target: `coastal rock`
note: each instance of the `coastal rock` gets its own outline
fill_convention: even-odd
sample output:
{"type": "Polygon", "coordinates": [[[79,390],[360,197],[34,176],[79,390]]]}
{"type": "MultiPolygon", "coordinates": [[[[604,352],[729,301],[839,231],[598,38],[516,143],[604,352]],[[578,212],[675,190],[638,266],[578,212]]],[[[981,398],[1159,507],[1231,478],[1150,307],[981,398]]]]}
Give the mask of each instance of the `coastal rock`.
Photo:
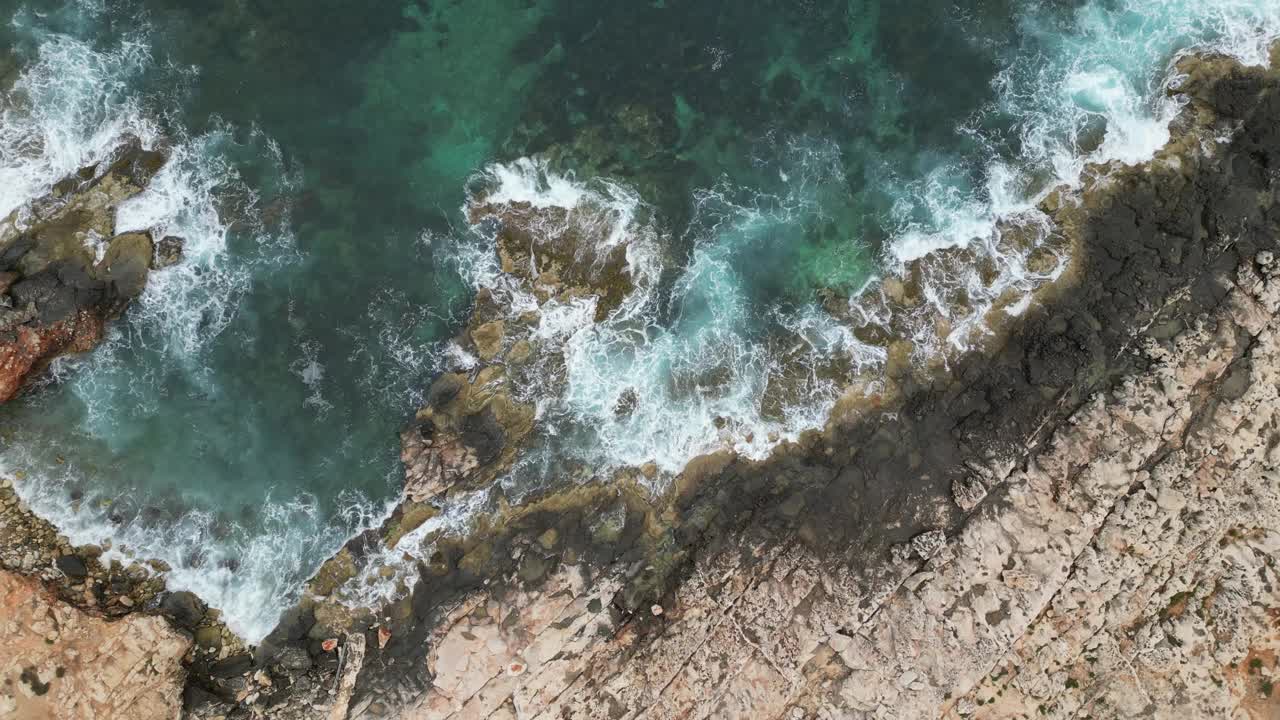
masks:
{"type": "MultiPolygon", "coordinates": [[[[1280,487],[1271,428],[1280,425],[1280,338],[1271,266],[1280,243],[1275,177],[1258,169],[1280,166],[1280,75],[1208,59],[1186,87],[1196,94],[1166,148],[1142,168],[1095,167],[1081,189],[1061,189],[1048,211],[1072,265],[1034,307],[974,356],[936,377],[918,377],[907,362],[890,379],[901,386],[758,465],[726,457],[713,470],[678,479],[664,498],[621,502],[623,484],[600,483],[555,493],[498,513],[442,554],[414,591],[413,614],[371,658],[395,660],[380,672],[368,661],[351,699],[349,716],[602,718],[607,717],[1154,717],[1273,716],[1276,598],[1269,560],[1280,523],[1280,487]],[[574,512],[612,492],[620,494],[590,507],[591,521],[575,528],[574,512]]],[[[505,373],[485,368],[450,382],[455,390],[506,382],[505,373]]],[[[893,302],[917,303],[918,283],[907,277],[893,302]]]]}
{"type": "MultiPolygon", "coordinates": [[[[459,537],[438,540],[409,596],[381,608],[347,607],[336,598],[305,597],[272,639],[278,659],[306,646],[313,666],[263,671],[242,651],[224,646],[215,661],[194,665],[187,703],[190,716],[512,718],[721,717],[725,718],[1110,717],[1275,717],[1279,604],[1274,557],[1280,552],[1280,280],[1272,269],[1280,243],[1280,186],[1280,70],[1245,69],[1217,57],[1182,62],[1188,104],[1167,147],[1143,167],[1092,167],[1079,189],[1060,189],[1046,206],[1055,242],[1070,248],[1070,270],[975,352],[937,375],[918,369],[902,347],[881,392],[759,463],[725,453],[699,459],[658,496],[626,472],[504,505],[459,537]]],[[[504,318],[493,353],[440,378],[402,439],[407,500],[422,505],[489,484],[510,465],[535,423],[501,347],[529,343],[529,363],[545,358],[530,330],[537,318],[504,318]]],[[[596,298],[595,318],[619,293],[590,294],[593,279],[572,275],[609,267],[527,244],[499,241],[500,261],[540,298],[596,298]]],[[[384,527],[353,540],[313,584],[336,585],[357,575],[357,560],[423,512],[403,506],[384,527]]],[[[890,302],[919,306],[922,284],[911,274],[884,290],[890,302]]],[[[5,562],[49,573],[57,553],[5,553],[5,562]]],[[[483,293],[460,346],[499,315],[483,293]]],[[[496,208],[484,221],[515,228],[532,207],[496,208]]],[[[127,594],[130,608],[144,607],[158,596],[139,588],[127,594]]],[[[100,562],[86,557],[87,578],[101,577],[100,562]]],[[[958,251],[937,262],[964,262],[958,251]]]]}
{"type": "Polygon", "coordinates": [[[131,617],[110,623],[70,607],[56,599],[36,581],[0,571],[0,648],[0,674],[5,678],[0,690],[0,714],[5,717],[79,719],[135,718],[139,720],[169,720],[180,703],[186,675],[181,660],[191,646],[190,640],[172,630],[157,617],[131,617]]]}
{"type": "Polygon", "coordinates": [[[116,293],[122,298],[133,298],[140,294],[145,287],[147,276],[152,262],[153,248],[150,236],[144,233],[131,233],[115,237],[109,241],[103,259],[95,269],[104,280],[112,284],[116,293]]]}
{"type": "Polygon", "coordinates": [[[180,263],[184,257],[185,242],[183,238],[175,236],[165,236],[155,245],[155,254],[151,269],[163,269],[180,263]]]}
{"type": "Polygon", "coordinates": [[[29,376],[43,368],[53,358],[63,354],[86,352],[97,345],[103,334],[103,318],[91,311],[82,309],[69,319],[60,320],[48,325],[36,324],[23,324],[0,335],[0,402],[7,401],[19,392],[29,376]]]}
{"type": "Polygon", "coordinates": [[[119,314],[131,299],[143,292],[153,256],[152,238],[145,233],[115,234],[115,213],[119,204],[141,192],[166,159],[164,153],[130,142],[117,150],[114,159],[103,167],[91,166],[57,184],[49,195],[16,210],[0,222],[0,337],[0,403],[13,398],[28,380],[61,354],[87,352],[101,340],[104,323],[119,314]]]}

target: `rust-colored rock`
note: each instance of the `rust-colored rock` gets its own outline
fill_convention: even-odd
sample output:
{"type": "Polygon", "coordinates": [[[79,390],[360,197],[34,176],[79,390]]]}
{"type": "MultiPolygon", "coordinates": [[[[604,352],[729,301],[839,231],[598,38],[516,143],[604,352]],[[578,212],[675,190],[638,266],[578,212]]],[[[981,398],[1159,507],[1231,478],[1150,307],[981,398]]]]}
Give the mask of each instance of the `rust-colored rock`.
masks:
{"type": "Polygon", "coordinates": [[[102,337],[104,323],[102,317],[91,310],[86,309],[76,313],[74,317],[47,326],[39,325],[22,325],[10,333],[0,335],[0,402],[8,401],[19,392],[29,375],[42,369],[55,358],[63,354],[85,352],[95,347],[102,337]]]}

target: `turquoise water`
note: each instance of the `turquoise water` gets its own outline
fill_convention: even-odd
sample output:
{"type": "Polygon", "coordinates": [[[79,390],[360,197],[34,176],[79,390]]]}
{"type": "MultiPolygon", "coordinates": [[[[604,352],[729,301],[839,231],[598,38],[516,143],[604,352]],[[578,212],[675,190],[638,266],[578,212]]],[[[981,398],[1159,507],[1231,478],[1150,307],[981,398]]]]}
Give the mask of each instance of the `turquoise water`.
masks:
{"type": "MultiPolygon", "coordinates": [[[[962,245],[991,258],[1001,274],[995,289],[974,287],[965,267],[938,269],[939,297],[959,291],[978,304],[1044,282],[990,239],[996,218],[1029,210],[1037,194],[1094,158],[1142,159],[1161,143],[1172,108],[1161,96],[1168,63],[1179,50],[1208,43],[1256,61],[1280,24],[1280,2],[1009,1],[795,2],[495,0],[468,2],[177,2],[156,0],[0,1],[3,82],[14,82],[0,119],[0,213],[21,205],[131,133],[172,145],[174,158],[149,191],[121,211],[118,224],[186,237],[185,263],[160,274],[100,352],[59,366],[49,384],[0,410],[3,465],[24,474],[23,493],[80,541],[102,541],[171,563],[170,585],[198,590],[250,638],[261,636],[313,568],[357,529],[376,522],[398,493],[397,434],[434,374],[452,363],[445,344],[464,322],[473,291],[489,283],[485,237],[469,230],[460,208],[477,185],[551,202],[581,201],[620,209],[618,230],[653,261],[656,280],[628,323],[566,327],[566,375],[531,390],[548,408],[536,446],[503,486],[511,497],[557,481],[562,460],[598,470],[653,462],[672,473],[695,454],[726,444],[753,455],[820,422],[840,390],[839,373],[876,372],[885,355],[823,309],[823,292],[855,298],[876,292],[875,279],[939,248],[962,245]],[[783,401],[770,396],[769,385],[787,373],[813,376],[783,401]],[[612,409],[628,387],[653,400],[623,420],[612,409]],[[730,378],[712,389],[683,390],[686,380],[716,372],[730,378]],[[716,420],[740,420],[729,435],[716,420]]],[[[964,347],[978,320],[956,317],[949,345],[964,347]]]]}

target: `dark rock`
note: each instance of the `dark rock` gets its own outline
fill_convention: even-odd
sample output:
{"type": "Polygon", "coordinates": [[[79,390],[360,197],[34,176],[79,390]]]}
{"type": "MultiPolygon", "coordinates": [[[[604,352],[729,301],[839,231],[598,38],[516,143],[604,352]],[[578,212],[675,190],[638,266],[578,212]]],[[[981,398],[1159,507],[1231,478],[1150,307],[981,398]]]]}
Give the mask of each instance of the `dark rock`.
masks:
{"type": "Polygon", "coordinates": [[[161,612],[182,628],[192,631],[203,619],[207,609],[206,605],[193,593],[186,591],[178,591],[166,595],[160,604],[161,612]]]}
{"type": "Polygon", "coordinates": [[[312,658],[305,649],[297,646],[288,646],[278,650],[272,659],[272,664],[277,665],[288,671],[295,672],[305,671],[311,668],[313,664],[312,658]]]}
{"type": "Polygon", "coordinates": [[[218,696],[195,683],[187,683],[183,693],[183,709],[192,714],[201,709],[220,706],[222,702],[218,696]]]}
{"type": "Polygon", "coordinates": [[[228,657],[213,664],[210,669],[210,675],[217,678],[232,678],[246,673],[253,668],[254,664],[252,656],[245,654],[237,654],[228,657]]]}
{"type": "Polygon", "coordinates": [[[125,180],[137,187],[144,187],[164,165],[167,159],[167,154],[160,150],[143,148],[140,141],[134,137],[117,152],[115,158],[104,175],[113,175],[125,180]]]}
{"type": "Polygon", "coordinates": [[[58,569],[70,578],[81,579],[88,576],[88,568],[82,559],[74,555],[61,555],[55,562],[58,569]]]}
{"type": "Polygon", "coordinates": [[[156,245],[152,268],[157,269],[169,267],[177,264],[182,261],[184,255],[185,239],[175,236],[165,236],[156,245]]]}
{"type": "Polygon", "coordinates": [[[473,450],[476,457],[482,465],[494,462],[498,457],[506,443],[504,429],[491,410],[487,408],[483,412],[464,417],[461,426],[461,438],[464,444],[473,450]]]}

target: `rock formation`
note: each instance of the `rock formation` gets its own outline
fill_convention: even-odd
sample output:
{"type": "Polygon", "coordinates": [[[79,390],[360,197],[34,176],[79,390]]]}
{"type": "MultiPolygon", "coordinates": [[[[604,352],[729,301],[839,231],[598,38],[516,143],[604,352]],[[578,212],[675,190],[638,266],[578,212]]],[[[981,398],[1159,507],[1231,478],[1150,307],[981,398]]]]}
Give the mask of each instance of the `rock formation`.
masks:
{"type": "Polygon", "coordinates": [[[5,650],[0,660],[0,675],[5,679],[0,694],[0,717],[20,719],[54,718],[70,720],[113,720],[120,717],[141,720],[165,720],[174,716],[175,701],[181,694],[186,674],[181,662],[191,643],[159,617],[135,615],[112,623],[82,612],[58,600],[35,580],[0,571],[0,642],[5,650]]]}
{"type": "MultiPolygon", "coordinates": [[[[73,547],[50,523],[32,514],[15,493],[10,479],[0,479],[0,676],[0,716],[19,718],[171,718],[180,703],[191,659],[192,631],[202,624],[224,634],[215,617],[206,617],[203,606],[196,617],[183,617],[178,610],[184,593],[164,593],[163,564],[122,563],[97,546],[73,547]],[[173,621],[155,615],[162,609],[173,621]]],[[[139,194],[165,161],[164,151],[147,149],[134,140],[120,147],[106,162],[86,168],[56,184],[48,195],[15,210],[0,223],[0,403],[13,398],[59,355],[90,351],[102,339],[105,323],[118,315],[143,291],[153,260],[153,242],[147,233],[115,233],[115,214],[120,203],[139,194]]],[[[181,241],[169,239],[168,257],[176,260],[181,241]]]]}
{"type": "MultiPolygon", "coordinates": [[[[60,355],[90,351],[101,339],[105,322],[123,311],[129,300],[142,293],[154,254],[152,239],[145,233],[115,234],[115,214],[120,203],[140,193],[165,161],[165,154],[134,142],[121,147],[110,160],[88,168],[56,184],[49,195],[15,210],[0,222],[0,403],[13,398],[29,379],[60,355]]],[[[176,251],[169,249],[163,259],[167,261],[176,251]]]]}
{"type": "MultiPolygon", "coordinates": [[[[1078,188],[1060,188],[1043,203],[1055,244],[1071,260],[1020,317],[1001,326],[980,351],[952,359],[946,371],[890,362],[879,390],[852,389],[826,427],[754,463],[725,452],[696,459],[656,497],[641,470],[550,490],[498,508],[460,536],[421,532],[449,499],[486,486],[511,465],[537,420],[520,393],[521,364],[556,361],[533,342],[534,318],[512,318],[483,294],[457,344],[476,359],[469,370],[440,377],[403,438],[406,499],[382,528],[354,539],[312,579],[305,598],[257,649],[242,648],[194,597],[160,591],[161,567],[146,571],[101,561],[101,549],[72,548],[8,496],[0,495],[0,557],[7,567],[35,574],[86,613],[160,613],[195,636],[183,706],[188,717],[373,718],[569,718],[1266,717],[1276,717],[1280,606],[1275,559],[1280,540],[1280,112],[1280,48],[1270,69],[1246,68],[1224,58],[1186,57],[1172,90],[1186,105],[1167,146],[1143,166],[1090,167],[1078,188]],[[381,578],[380,560],[397,553],[412,561],[413,575],[382,578],[401,585],[402,597],[377,608],[353,605],[343,588],[381,578]]],[[[499,233],[499,261],[540,300],[594,298],[597,312],[628,292],[609,257],[579,267],[563,247],[536,258],[552,274],[517,274],[541,248],[500,239],[513,209],[489,208],[499,233]]],[[[72,263],[121,295],[138,273],[72,263]]],[[[911,282],[886,292],[887,302],[911,302],[911,282]]],[[[119,257],[136,256],[139,241],[120,241],[119,257]]],[[[77,309],[111,307],[97,296],[77,309]]]]}
{"type": "MultiPolygon", "coordinates": [[[[1276,634],[1274,550],[1280,528],[1280,456],[1276,455],[1280,223],[1274,167],[1280,166],[1280,70],[1247,69],[1217,57],[1184,59],[1175,90],[1187,103],[1168,146],[1142,167],[1091,167],[1080,189],[1061,188],[1044,205],[1073,263],[985,352],[957,360],[946,374],[891,366],[886,389],[877,396],[852,396],[828,428],[758,464],[721,454],[693,463],[656,501],[625,478],[558,491],[500,511],[461,538],[435,538],[411,596],[383,612],[350,613],[324,633],[364,633],[364,664],[349,709],[349,717],[517,718],[741,717],[753,718],[1093,716],[1102,717],[1273,716],[1276,634]]],[[[442,445],[439,451],[407,432],[406,456],[415,503],[428,504],[475,480],[503,448],[500,421],[486,440],[442,445]],[[414,482],[425,468],[435,468],[431,483],[414,482]]],[[[505,327],[491,332],[480,324],[469,332],[480,359],[500,357],[505,327]]],[[[450,399],[487,386],[482,370],[450,379],[450,399]]],[[[345,550],[350,565],[393,534],[386,531],[345,550]]],[[[304,621],[329,624],[339,615],[328,609],[304,621]]]]}

